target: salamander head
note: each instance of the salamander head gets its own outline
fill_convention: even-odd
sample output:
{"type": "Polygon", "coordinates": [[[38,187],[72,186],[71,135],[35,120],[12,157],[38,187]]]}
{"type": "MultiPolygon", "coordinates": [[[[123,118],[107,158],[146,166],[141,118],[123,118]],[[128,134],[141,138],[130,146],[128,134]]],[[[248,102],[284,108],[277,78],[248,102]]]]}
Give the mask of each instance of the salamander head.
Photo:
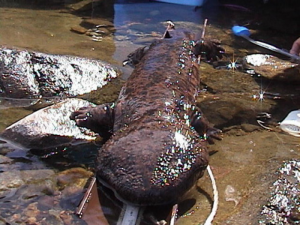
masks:
{"type": "Polygon", "coordinates": [[[173,203],[188,190],[193,186],[197,179],[201,177],[208,163],[208,157],[206,149],[198,140],[196,141],[197,136],[187,126],[187,129],[175,130],[170,132],[170,130],[157,130],[149,129],[133,130],[129,133],[119,132],[103,146],[99,154],[97,172],[98,178],[114,190],[117,195],[124,201],[132,204],[145,205],[153,205],[173,203]]]}

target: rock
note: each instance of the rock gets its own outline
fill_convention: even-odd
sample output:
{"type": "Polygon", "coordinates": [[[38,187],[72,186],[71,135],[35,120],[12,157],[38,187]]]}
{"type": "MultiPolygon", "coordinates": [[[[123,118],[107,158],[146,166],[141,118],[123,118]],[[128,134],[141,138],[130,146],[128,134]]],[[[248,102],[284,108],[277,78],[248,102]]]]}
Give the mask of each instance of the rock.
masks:
{"type": "Polygon", "coordinates": [[[0,164],[8,164],[12,162],[13,160],[8,157],[1,155],[0,156],[0,164]]]}
{"type": "MultiPolygon", "coordinates": [[[[33,218],[37,216],[40,212],[38,208],[37,209],[37,204],[36,202],[34,203],[29,204],[27,208],[24,210],[24,214],[29,218],[27,219],[31,218],[33,218]]],[[[36,221],[35,219],[34,223],[36,221]]],[[[31,220],[33,219],[29,219],[31,220]]]]}
{"type": "Polygon", "coordinates": [[[105,27],[112,29],[113,29],[114,25],[111,21],[105,19],[97,18],[85,18],[84,20],[83,18],[82,25],[85,26],[92,28],[97,26],[98,27],[105,27]]]}
{"type": "Polygon", "coordinates": [[[35,52],[24,51],[2,48],[0,51],[0,97],[21,98],[38,99],[42,97],[65,96],[72,96],[81,95],[92,91],[102,87],[112,79],[117,77],[120,73],[116,69],[107,63],[98,60],[69,56],[47,54],[35,52]]]}
{"type": "MultiPolygon", "coordinates": [[[[47,193],[48,195],[45,194],[44,191],[45,187],[43,181],[40,181],[36,183],[32,183],[28,185],[23,185],[23,186],[19,188],[18,192],[16,194],[11,200],[18,200],[23,202],[29,199],[34,199],[39,202],[39,199],[44,197],[46,196],[51,197],[53,200],[53,206],[57,205],[58,201],[54,201],[59,199],[53,194],[56,193],[54,190],[58,190],[54,187],[55,183],[56,182],[52,181],[53,185],[53,188],[52,193],[47,193]]],[[[49,203],[51,203],[50,200],[49,203]]]]}
{"type": "Polygon", "coordinates": [[[0,222],[4,217],[3,222],[8,222],[4,224],[51,224],[55,225],[60,224],[87,224],[76,216],[74,212],[84,194],[84,188],[86,181],[93,173],[82,168],[71,168],[56,174],[54,170],[46,169],[15,171],[16,170],[0,173],[0,197],[3,204],[1,204],[0,217],[0,222]],[[58,186],[58,179],[65,179],[68,186],[58,186]],[[84,183],[79,181],[85,179],[84,183]]]}
{"type": "Polygon", "coordinates": [[[70,30],[76,33],[81,34],[85,34],[87,31],[87,29],[81,26],[73,26],[73,28],[72,26],[70,30]]]}
{"type": "MultiPolygon", "coordinates": [[[[81,27],[83,27],[87,28],[86,32],[84,33],[88,36],[92,37],[92,40],[95,41],[102,41],[102,37],[107,36],[115,32],[116,30],[112,22],[109,21],[104,19],[94,18],[86,18],[85,20],[84,18],[81,24],[81,27]]],[[[79,31],[77,28],[77,33],[79,33],[79,31]]]]}
{"type": "Polygon", "coordinates": [[[260,130],[260,127],[257,125],[243,123],[242,125],[241,123],[241,127],[243,131],[248,132],[252,132],[258,130],[260,130]]]}
{"type": "Polygon", "coordinates": [[[16,188],[19,187],[24,184],[24,182],[21,176],[21,171],[20,171],[12,170],[14,171],[9,171],[1,173],[0,174],[0,191],[4,191],[12,188],[16,188]]]}
{"type": "Polygon", "coordinates": [[[88,178],[90,178],[93,174],[93,173],[82,168],[72,168],[67,170],[66,170],[59,173],[57,178],[58,186],[65,186],[74,185],[83,188],[88,178]]]}
{"type": "Polygon", "coordinates": [[[42,196],[38,201],[38,207],[42,209],[40,210],[50,210],[50,209],[55,207],[56,203],[58,203],[54,197],[53,196],[45,195],[46,196],[42,196]]]}
{"type": "Polygon", "coordinates": [[[74,208],[79,205],[81,200],[83,197],[84,193],[83,191],[88,179],[93,176],[93,173],[83,168],[72,168],[67,170],[66,170],[59,173],[57,177],[57,183],[58,187],[61,192],[61,194],[60,205],[65,209],[70,209],[74,208]]]}
{"type": "Polygon", "coordinates": [[[66,211],[63,211],[60,213],[60,217],[64,223],[64,224],[69,225],[71,225],[74,219],[70,214],[70,213],[66,211]]]}
{"type": "Polygon", "coordinates": [[[86,34],[89,36],[98,35],[100,35],[105,36],[110,34],[111,33],[107,28],[103,27],[95,27],[97,28],[89,29],[86,34]]]}
{"type": "Polygon", "coordinates": [[[84,16],[84,15],[90,17],[92,11],[92,16],[96,18],[102,17],[106,17],[110,18],[113,17],[114,13],[114,0],[99,0],[95,1],[87,0],[81,0],[79,1],[71,2],[71,4],[65,4],[65,7],[69,8],[69,10],[75,14],[79,15],[84,16]]]}
{"type": "Polygon", "coordinates": [[[53,170],[45,169],[39,170],[25,170],[21,171],[21,176],[23,180],[27,183],[36,183],[38,181],[43,181],[44,184],[48,183],[47,182],[46,178],[50,178],[54,176],[54,172],[53,170]]]}
{"type": "MultiPolygon", "coordinates": [[[[64,223],[59,216],[60,215],[49,214],[47,217],[47,224],[52,225],[64,225],[64,223]]],[[[41,224],[43,224],[42,222],[41,224]]]]}
{"type": "Polygon", "coordinates": [[[245,56],[243,62],[244,60],[245,67],[252,69],[258,74],[269,79],[273,79],[281,81],[290,82],[295,82],[300,83],[300,65],[290,62],[286,60],[283,60],[271,55],[261,54],[252,54],[252,55],[245,56]]]}
{"type": "Polygon", "coordinates": [[[19,187],[25,184],[35,183],[39,181],[43,181],[45,184],[45,186],[49,186],[46,182],[46,178],[50,178],[54,176],[54,172],[52,170],[44,169],[42,170],[22,170],[24,171],[15,170],[7,171],[0,173],[0,191],[2,191],[19,187]]]}
{"type": "Polygon", "coordinates": [[[78,127],[75,122],[69,118],[72,112],[82,107],[93,105],[86,100],[75,99],[68,99],[59,103],[39,110],[29,115],[5,129],[3,133],[0,135],[3,139],[20,144],[24,147],[29,148],[44,149],[57,146],[62,146],[67,144],[76,143],[76,141],[92,141],[96,139],[98,135],[85,128],[78,127]]]}
{"type": "Polygon", "coordinates": [[[257,102],[253,102],[250,98],[249,100],[235,97],[235,96],[230,97],[224,96],[219,99],[213,99],[209,97],[202,101],[199,105],[204,114],[209,116],[211,122],[212,120],[215,126],[220,128],[225,127],[230,127],[235,125],[246,124],[256,124],[256,116],[257,114],[254,109],[257,102]]]}
{"type": "Polygon", "coordinates": [[[1,75],[0,80],[1,84],[0,88],[1,92],[0,93],[5,93],[4,97],[20,98],[24,98],[31,97],[39,98],[40,95],[38,85],[34,77],[34,75],[31,71],[31,55],[26,51],[16,51],[7,49],[3,49],[0,53],[0,69],[1,67],[0,73],[1,75]]]}
{"type": "Polygon", "coordinates": [[[300,195],[300,178],[299,174],[300,166],[300,160],[291,160],[284,163],[281,168],[277,171],[278,177],[271,187],[271,196],[268,201],[263,207],[262,212],[261,210],[262,218],[259,224],[281,225],[286,224],[299,224],[300,220],[299,217],[299,213],[300,201],[299,197],[300,195]]]}
{"type": "Polygon", "coordinates": [[[29,225],[33,224],[32,225],[36,224],[37,221],[35,217],[29,217],[26,222],[26,224],[31,224],[29,225]]]}

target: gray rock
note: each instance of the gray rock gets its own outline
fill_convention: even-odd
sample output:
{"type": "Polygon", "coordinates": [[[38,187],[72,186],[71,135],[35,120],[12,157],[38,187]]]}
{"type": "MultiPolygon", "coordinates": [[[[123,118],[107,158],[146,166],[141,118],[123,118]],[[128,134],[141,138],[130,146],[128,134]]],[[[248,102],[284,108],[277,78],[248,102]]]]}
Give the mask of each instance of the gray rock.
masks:
{"type": "Polygon", "coordinates": [[[300,168],[300,161],[295,160],[291,160],[284,163],[282,167],[278,171],[278,178],[273,184],[271,188],[272,189],[271,196],[269,199],[267,204],[263,206],[263,209],[261,213],[264,218],[260,220],[260,224],[277,225],[296,224],[300,223],[299,211],[300,205],[300,168]]]}
{"type": "Polygon", "coordinates": [[[117,77],[119,72],[113,67],[107,63],[101,61],[71,56],[54,55],[35,52],[23,51],[3,48],[0,51],[0,89],[1,97],[20,98],[31,98],[38,99],[42,97],[65,96],[75,96],[90,92],[102,87],[110,80],[117,77]]]}
{"type": "Polygon", "coordinates": [[[77,141],[92,141],[97,138],[97,134],[94,133],[87,129],[76,126],[75,122],[69,118],[72,112],[79,109],[79,108],[88,106],[92,104],[85,100],[72,98],[74,99],[68,99],[64,101],[37,111],[29,115],[5,129],[3,133],[0,136],[5,140],[17,143],[26,148],[36,148],[43,149],[57,146],[61,146],[65,144],[71,144],[77,141]]]}

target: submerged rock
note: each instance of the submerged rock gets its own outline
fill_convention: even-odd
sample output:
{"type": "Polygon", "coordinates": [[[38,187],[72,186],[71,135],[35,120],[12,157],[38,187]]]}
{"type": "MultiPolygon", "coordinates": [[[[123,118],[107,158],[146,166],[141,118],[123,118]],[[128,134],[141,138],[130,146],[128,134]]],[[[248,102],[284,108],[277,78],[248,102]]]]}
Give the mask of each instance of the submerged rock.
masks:
{"type": "Polygon", "coordinates": [[[33,52],[2,48],[0,51],[0,97],[21,98],[32,98],[37,99],[42,97],[65,96],[74,96],[84,94],[100,88],[113,78],[118,77],[118,70],[107,63],[101,61],[71,56],[55,55],[33,52]]]}
{"type": "Polygon", "coordinates": [[[93,173],[82,168],[71,168],[57,174],[53,169],[33,169],[21,171],[15,170],[0,173],[0,196],[1,200],[0,204],[1,208],[0,213],[0,224],[51,224],[55,225],[62,224],[87,224],[73,213],[74,212],[84,194],[84,189],[86,182],[93,174],[93,173]],[[60,186],[59,181],[62,177],[66,178],[66,186],[60,186]]]}
{"type": "Polygon", "coordinates": [[[41,169],[39,170],[22,170],[24,171],[15,170],[7,171],[0,173],[0,197],[3,198],[3,192],[9,190],[9,189],[14,190],[12,189],[18,188],[24,185],[29,185],[27,184],[41,182],[46,186],[47,185],[47,181],[45,180],[51,180],[54,175],[53,171],[49,169],[41,169]]]}
{"type": "Polygon", "coordinates": [[[77,186],[83,188],[87,180],[87,178],[91,177],[93,174],[92,172],[80,167],[75,167],[77,168],[73,168],[60,172],[57,177],[57,182],[58,186],[64,187],[67,186],[77,186]]]}
{"type": "Polygon", "coordinates": [[[13,124],[4,130],[4,131],[0,136],[6,140],[18,143],[27,148],[38,148],[42,149],[74,143],[79,140],[82,141],[92,141],[96,139],[98,135],[85,128],[76,127],[75,121],[69,119],[69,117],[72,112],[82,107],[92,106],[92,104],[87,101],[79,99],[67,99],[67,100],[51,106],[41,109],[13,124]]]}
{"type": "Polygon", "coordinates": [[[270,79],[274,79],[282,81],[296,82],[300,82],[300,67],[298,64],[290,62],[286,60],[283,60],[271,55],[263,54],[253,54],[247,56],[243,59],[245,66],[255,71],[255,73],[259,74],[265,77],[270,79]]]}

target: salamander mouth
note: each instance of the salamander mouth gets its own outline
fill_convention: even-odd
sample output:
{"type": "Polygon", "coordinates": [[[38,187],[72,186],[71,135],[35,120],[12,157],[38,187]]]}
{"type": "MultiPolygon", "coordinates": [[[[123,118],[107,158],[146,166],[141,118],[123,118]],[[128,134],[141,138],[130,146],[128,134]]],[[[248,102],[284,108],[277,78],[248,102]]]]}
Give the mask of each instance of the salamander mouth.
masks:
{"type": "Polygon", "coordinates": [[[110,185],[105,181],[97,176],[97,180],[105,187],[111,190],[114,194],[114,195],[117,199],[123,203],[137,206],[142,206],[138,204],[137,204],[127,201],[119,195],[117,191],[110,185]]]}
{"type": "Polygon", "coordinates": [[[152,204],[148,204],[145,202],[141,203],[131,202],[127,200],[122,197],[121,196],[116,189],[115,189],[105,181],[104,180],[97,177],[97,179],[101,184],[102,185],[106,188],[107,188],[112,191],[116,199],[120,201],[124,204],[135,206],[141,207],[150,206],[162,206],[175,203],[173,202],[175,201],[166,202],[162,203],[158,203],[156,204],[152,202],[150,203],[152,204]]]}
{"type": "Polygon", "coordinates": [[[97,176],[97,180],[105,187],[111,190],[113,193],[116,199],[120,201],[124,204],[126,204],[134,206],[138,206],[142,207],[152,205],[150,206],[159,205],[165,205],[170,203],[171,202],[166,202],[162,204],[162,203],[153,204],[153,202],[150,204],[145,203],[147,202],[142,203],[138,203],[129,201],[124,198],[120,195],[116,189],[115,189],[104,180],[98,177],[97,176]]]}

